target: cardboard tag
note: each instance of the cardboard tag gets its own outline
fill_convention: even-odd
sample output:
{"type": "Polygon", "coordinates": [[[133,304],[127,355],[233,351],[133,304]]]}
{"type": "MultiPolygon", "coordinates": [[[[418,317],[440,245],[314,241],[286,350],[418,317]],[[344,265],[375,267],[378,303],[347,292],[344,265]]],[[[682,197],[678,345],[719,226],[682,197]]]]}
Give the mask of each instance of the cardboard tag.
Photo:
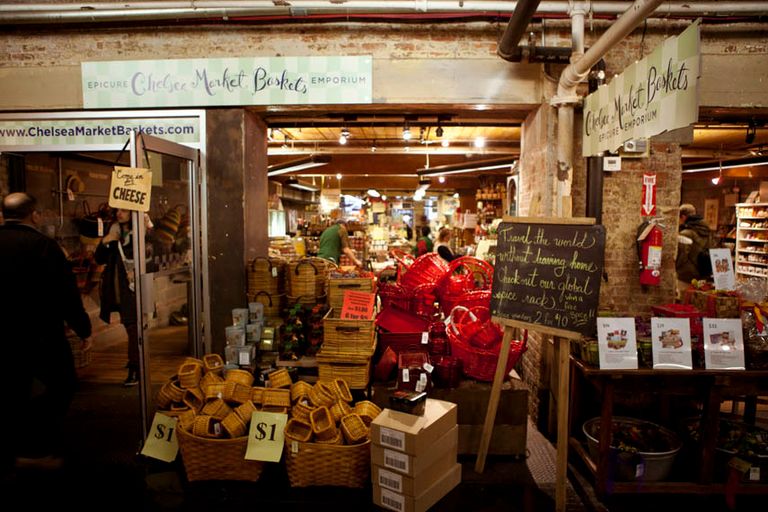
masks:
{"type": "Polygon", "coordinates": [[[260,411],[252,412],[248,443],[245,459],[270,462],[279,462],[281,457],[284,444],[284,431],[287,420],[287,414],[272,413],[260,411]]]}
{"type": "Polygon", "coordinates": [[[272,267],[271,271],[272,275],[272,277],[278,277],[278,271],[277,267],[272,267]]]}
{"type": "Polygon", "coordinates": [[[110,207],[146,212],[150,209],[152,182],[152,173],[149,169],[115,166],[111,179],[108,203],[110,207]]]}
{"type": "Polygon", "coordinates": [[[431,374],[433,372],[434,368],[434,366],[429,363],[424,363],[423,365],[423,369],[427,371],[427,372],[431,374]]]}
{"type": "Polygon", "coordinates": [[[421,344],[425,344],[424,345],[428,344],[429,338],[429,333],[427,332],[422,332],[421,340],[421,344]]]}
{"type": "Polygon", "coordinates": [[[635,476],[636,478],[640,478],[644,476],[645,474],[645,468],[644,464],[641,463],[636,466],[635,472],[635,476]]]}
{"type": "Polygon", "coordinates": [[[178,452],[178,443],[176,435],[177,422],[177,418],[164,415],[156,412],[150,430],[141,452],[142,455],[160,460],[166,462],[173,462],[178,452]]]}
{"type": "Polygon", "coordinates": [[[409,382],[410,382],[410,374],[409,369],[405,368],[403,369],[402,370],[402,382],[406,383],[409,382]]]}
{"type": "Polygon", "coordinates": [[[239,354],[239,364],[244,366],[250,364],[250,353],[247,351],[240,351],[239,354]]]}
{"type": "Polygon", "coordinates": [[[298,441],[293,440],[291,443],[291,449],[292,453],[298,453],[299,451],[299,445],[298,441]]]}
{"type": "Polygon", "coordinates": [[[354,320],[367,320],[373,318],[374,312],[374,307],[376,295],[372,293],[346,290],[344,296],[340,318],[354,320]]]}
{"type": "Polygon", "coordinates": [[[75,200],[75,196],[74,192],[70,189],[68,189],[67,192],[67,197],[69,201],[73,201],[75,200]]]}
{"type": "Polygon", "coordinates": [[[104,224],[103,220],[99,217],[97,220],[97,232],[99,237],[103,237],[104,235],[104,224]]]}
{"type": "Polygon", "coordinates": [[[752,481],[760,481],[760,467],[758,466],[754,466],[750,468],[749,473],[749,480],[752,481]]]}

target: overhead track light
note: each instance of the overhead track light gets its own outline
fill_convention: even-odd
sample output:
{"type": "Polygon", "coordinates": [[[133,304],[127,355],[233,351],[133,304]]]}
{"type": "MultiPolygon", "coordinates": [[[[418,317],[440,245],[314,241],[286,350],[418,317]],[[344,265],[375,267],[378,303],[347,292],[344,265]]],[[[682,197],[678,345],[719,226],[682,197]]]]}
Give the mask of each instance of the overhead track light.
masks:
{"type": "Polygon", "coordinates": [[[745,139],[745,143],[749,144],[753,143],[756,137],[756,123],[752,120],[750,120],[747,127],[747,130],[745,139]]]}
{"type": "Polygon", "coordinates": [[[757,167],[764,166],[768,165],[768,161],[759,161],[755,162],[748,162],[729,165],[709,166],[710,167],[692,168],[685,169],[681,172],[686,173],[694,173],[714,171],[726,169],[731,169],[753,167],[757,167]]]}
{"type": "Polygon", "coordinates": [[[517,162],[517,157],[503,157],[501,158],[475,161],[458,164],[452,164],[435,167],[417,169],[417,173],[420,177],[425,176],[441,176],[475,172],[506,168],[511,169],[517,162]]]}
{"type": "Polygon", "coordinates": [[[307,183],[299,181],[297,177],[291,176],[286,180],[285,185],[296,189],[311,192],[319,192],[319,189],[316,187],[307,183]]]}
{"type": "Polygon", "coordinates": [[[403,140],[408,141],[411,139],[412,135],[409,126],[408,122],[406,122],[403,127],[402,136],[403,140]]]}
{"type": "Polygon", "coordinates": [[[268,177],[272,177],[311,168],[326,165],[331,162],[331,155],[317,155],[313,154],[305,157],[268,166],[268,177]]]}

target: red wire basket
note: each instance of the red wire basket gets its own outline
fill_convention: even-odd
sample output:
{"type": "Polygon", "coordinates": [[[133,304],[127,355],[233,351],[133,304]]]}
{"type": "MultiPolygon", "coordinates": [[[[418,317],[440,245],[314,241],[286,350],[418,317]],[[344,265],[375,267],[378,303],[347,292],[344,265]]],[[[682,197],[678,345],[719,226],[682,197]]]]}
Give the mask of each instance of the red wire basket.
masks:
{"type": "Polygon", "coordinates": [[[469,291],[490,289],[492,284],[494,270],[493,266],[483,260],[470,256],[464,256],[452,261],[449,266],[449,272],[439,281],[437,286],[439,295],[459,295],[469,291]]]}
{"type": "Polygon", "coordinates": [[[449,265],[443,258],[436,253],[427,253],[417,258],[411,263],[408,262],[409,255],[399,250],[392,250],[391,255],[400,263],[402,267],[408,269],[398,275],[400,284],[404,289],[412,291],[421,285],[431,283],[433,286],[440,281],[449,270],[449,265]]]}

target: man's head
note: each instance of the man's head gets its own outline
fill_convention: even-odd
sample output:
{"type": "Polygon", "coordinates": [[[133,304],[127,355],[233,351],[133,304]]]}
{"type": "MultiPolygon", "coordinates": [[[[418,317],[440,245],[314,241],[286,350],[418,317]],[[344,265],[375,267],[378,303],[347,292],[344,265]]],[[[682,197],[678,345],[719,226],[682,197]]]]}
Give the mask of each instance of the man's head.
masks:
{"type": "Polygon", "coordinates": [[[6,221],[30,224],[35,226],[39,225],[41,219],[41,215],[37,208],[37,200],[32,196],[26,193],[20,192],[8,194],[3,200],[2,205],[3,216],[6,221]]]}
{"type": "Polygon", "coordinates": [[[679,224],[685,223],[687,219],[691,216],[696,214],[696,208],[691,204],[684,204],[679,207],[679,224]]]}

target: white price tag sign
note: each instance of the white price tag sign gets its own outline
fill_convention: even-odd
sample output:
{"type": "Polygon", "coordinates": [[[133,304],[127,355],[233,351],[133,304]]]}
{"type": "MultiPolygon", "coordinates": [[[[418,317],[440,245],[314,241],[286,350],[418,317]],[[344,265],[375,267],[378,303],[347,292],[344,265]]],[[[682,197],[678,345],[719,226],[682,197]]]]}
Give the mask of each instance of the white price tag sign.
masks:
{"type": "Polygon", "coordinates": [[[428,344],[429,338],[429,333],[427,332],[422,332],[421,340],[421,344],[428,344]]]}
{"type": "Polygon", "coordinates": [[[160,413],[156,413],[148,435],[141,452],[142,455],[167,462],[173,462],[178,452],[178,443],[176,435],[177,421],[176,417],[170,417],[160,413]]]}
{"type": "Polygon", "coordinates": [[[279,463],[284,445],[284,431],[287,420],[287,415],[285,414],[257,411],[252,413],[248,443],[245,459],[279,463]]]}
{"type": "Polygon", "coordinates": [[[403,369],[402,370],[402,382],[406,383],[410,381],[410,373],[409,369],[405,368],[403,369]]]}

